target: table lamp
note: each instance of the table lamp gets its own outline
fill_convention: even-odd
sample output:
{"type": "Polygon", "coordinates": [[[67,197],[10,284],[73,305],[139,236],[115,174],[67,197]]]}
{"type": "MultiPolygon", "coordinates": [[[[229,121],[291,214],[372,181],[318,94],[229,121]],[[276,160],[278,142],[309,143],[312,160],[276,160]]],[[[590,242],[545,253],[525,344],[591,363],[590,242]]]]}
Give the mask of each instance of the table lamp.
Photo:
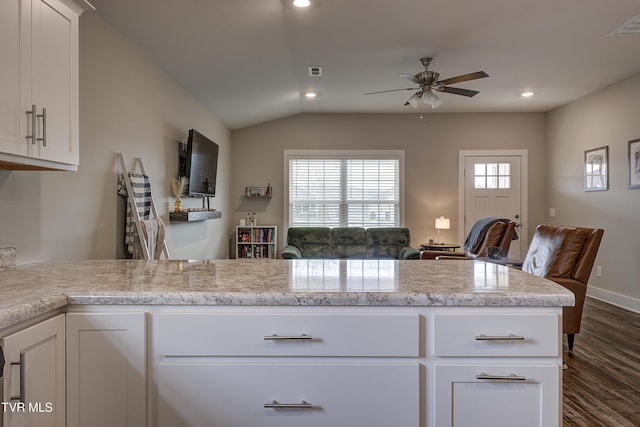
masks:
{"type": "Polygon", "coordinates": [[[450,227],[450,221],[449,219],[444,217],[445,216],[441,216],[435,219],[435,227],[437,231],[437,244],[441,244],[439,238],[439,233],[440,229],[449,229],[450,227]]]}

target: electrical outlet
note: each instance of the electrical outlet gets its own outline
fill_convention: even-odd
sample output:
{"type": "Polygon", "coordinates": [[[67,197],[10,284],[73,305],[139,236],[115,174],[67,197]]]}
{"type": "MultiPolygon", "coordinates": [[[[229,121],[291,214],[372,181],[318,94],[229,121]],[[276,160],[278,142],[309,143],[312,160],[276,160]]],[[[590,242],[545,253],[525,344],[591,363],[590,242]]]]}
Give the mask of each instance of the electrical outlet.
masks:
{"type": "Polygon", "coordinates": [[[554,217],[556,216],[556,209],[554,208],[549,208],[549,217],[553,218],[554,217]]]}
{"type": "Polygon", "coordinates": [[[598,277],[602,277],[602,266],[596,266],[596,276],[598,277]]]}

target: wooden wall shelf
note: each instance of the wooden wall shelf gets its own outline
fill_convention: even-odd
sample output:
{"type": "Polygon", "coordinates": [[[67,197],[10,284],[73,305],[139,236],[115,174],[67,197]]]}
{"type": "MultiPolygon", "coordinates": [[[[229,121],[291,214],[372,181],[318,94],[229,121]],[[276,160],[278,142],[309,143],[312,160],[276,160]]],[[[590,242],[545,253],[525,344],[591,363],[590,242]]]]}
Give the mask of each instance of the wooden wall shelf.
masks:
{"type": "Polygon", "coordinates": [[[202,221],[211,219],[222,218],[222,211],[206,211],[193,211],[171,212],[169,214],[169,220],[173,222],[181,221],[183,222],[187,222],[202,221]]]}
{"type": "Polygon", "coordinates": [[[245,193],[244,197],[248,199],[268,199],[272,198],[272,188],[270,185],[266,187],[245,187],[245,193]]]}

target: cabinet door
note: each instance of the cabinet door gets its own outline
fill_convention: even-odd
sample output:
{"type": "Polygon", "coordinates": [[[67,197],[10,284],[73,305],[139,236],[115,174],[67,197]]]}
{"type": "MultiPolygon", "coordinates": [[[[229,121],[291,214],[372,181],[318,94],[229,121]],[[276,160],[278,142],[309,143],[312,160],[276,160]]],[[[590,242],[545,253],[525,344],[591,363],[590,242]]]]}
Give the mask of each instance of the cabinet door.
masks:
{"type": "Polygon", "coordinates": [[[439,427],[559,427],[561,423],[561,370],[560,366],[486,365],[436,365],[435,370],[436,395],[435,408],[435,425],[439,427]]]}
{"type": "Polygon", "coordinates": [[[274,363],[254,364],[216,364],[196,361],[191,363],[165,362],[158,365],[158,427],[325,427],[329,426],[342,427],[360,426],[375,427],[387,427],[391,426],[416,427],[420,425],[420,409],[419,364],[281,364],[274,363]],[[276,407],[289,404],[307,404],[311,407],[276,407]]]}
{"type": "Polygon", "coordinates": [[[65,427],[65,319],[63,314],[11,335],[3,339],[3,345],[6,362],[3,378],[3,427],[65,427]]]}
{"type": "Polygon", "coordinates": [[[10,0],[0,2],[0,57],[2,61],[2,70],[0,74],[0,152],[24,156],[29,154],[29,145],[25,138],[27,119],[26,111],[30,102],[30,80],[29,76],[30,64],[29,35],[30,21],[30,0],[10,0]]]}
{"type": "Polygon", "coordinates": [[[67,365],[68,427],[81,427],[146,426],[146,360],[145,313],[69,313],[67,317],[67,365]]]}
{"type": "Polygon", "coordinates": [[[36,105],[38,115],[44,114],[42,108],[46,109],[46,119],[40,116],[37,121],[37,136],[47,138],[36,145],[38,152],[33,154],[37,157],[46,160],[77,165],[79,161],[78,142],[78,16],[70,9],[58,0],[33,0],[32,45],[32,89],[32,103],[36,105]]]}

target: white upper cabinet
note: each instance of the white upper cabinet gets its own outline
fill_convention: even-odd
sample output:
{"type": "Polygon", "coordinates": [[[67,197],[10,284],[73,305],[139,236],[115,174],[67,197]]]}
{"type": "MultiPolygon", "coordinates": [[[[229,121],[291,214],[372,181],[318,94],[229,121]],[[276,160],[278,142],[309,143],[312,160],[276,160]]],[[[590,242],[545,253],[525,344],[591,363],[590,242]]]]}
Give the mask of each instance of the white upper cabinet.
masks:
{"type": "Polygon", "coordinates": [[[79,163],[78,64],[78,12],[59,0],[12,0],[3,2],[0,6],[0,57],[3,63],[3,71],[0,75],[0,167],[7,169],[43,169],[76,170],[79,163]]]}

